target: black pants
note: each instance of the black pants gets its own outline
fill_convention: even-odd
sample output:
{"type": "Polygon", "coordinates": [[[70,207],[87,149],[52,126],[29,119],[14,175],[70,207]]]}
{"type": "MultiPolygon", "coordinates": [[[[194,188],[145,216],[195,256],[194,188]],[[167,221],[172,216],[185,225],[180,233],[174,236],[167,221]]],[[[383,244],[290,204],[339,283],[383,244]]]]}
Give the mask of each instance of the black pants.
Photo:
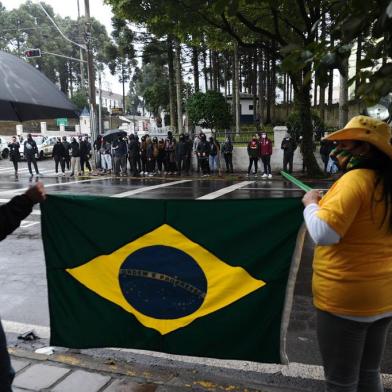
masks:
{"type": "Polygon", "coordinates": [[[208,158],[200,158],[199,160],[199,164],[203,175],[210,174],[210,170],[209,165],[208,158]]]}
{"type": "Polygon", "coordinates": [[[293,154],[288,154],[284,153],[283,164],[283,169],[285,172],[292,173],[293,167],[293,154]],[[288,165],[288,169],[287,171],[287,167],[288,165]]]}
{"type": "Polygon", "coordinates": [[[81,171],[84,172],[84,165],[86,165],[87,169],[91,172],[92,170],[89,160],[90,159],[86,156],[82,156],[81,155],[80,160],[81,171]]]}
{"type": "Polygon", "coordinates": [[[7,346],[5,334],[0,320],[0,392],[12,392],[11,385],[15,375],[15,373],[11,365],[10,358],[7,350],[7,346]]]}
{"type": "Polygon", "coordinates": [[[271,156],[269,155],[264,155],[260,157],[262,158],[261,159],[264,167],[264,174],[268,174],[267,175],[271,174],[271,167],[270,162],[271,156]]]}
{"type": "Polygon", "coordinates": [[[317,309],[317,335],[325,373],[327,392],[380,392],[384,391],[381,380],[380,371],[380,366],[384,351],[388,330],[392,321],[392,317],[382,319],[370,323],[348,320],[317,309]]]}
{"type": "Polygon", "coordinates": [[[33,154],[32,156],[26,155],[27,165],[28,165],[28,169],[31,175],[33,175],[32,169],[31,167],[31,163],[33,163],[36,174],[39,174],[38,168],[35,156],[33,154]]]}
{"type": "Polygon", "coordinates": [[[55,163],[55,172],[58,173],[58,168],[60,162],[60,166],[63,173],[65,172],[65,162],[63,157],[56,156],[54,157],[55,163]]]}
{"type": "Polygon", "coordinates": [[[177,161],[177,165],[178,173],[181,174],[181,172],[185,170],[185,158],[183,157],[179,157],[177,161]]]}
{"type": "Polygon", "coordinates": [[[249,164],[248,169],[248,173],[249,175],[252,167],[252,163],[254,166],[254,173],[257,173],[258,167],[258,158],[249,157],[249,164]]]}
{"type": "Polygon", "coordinates": [[[11,161],[13,164],[15,172],[16,174],[18,171],[18,160],[16,157],[15,159],[11,159],[11,161]]]}
{"type": "Polygon", "coordinates": [[[155,171],[155,164],[156,160],[153,158],[149,158],[147,162],[147,169],[148,173],[151,173],[155,171]]]}
{"type": "Polygon", "coordinates": [[[70,157],[69,155],[65,157],[64,158],[64,162],[67,168],[67,170],[70,170],[70,157]]]}
{"type": "Polygon", "coordinates": [[[162,172],[163,169],[164,159],[163,157],[158,157],[157,159],[157,163],[158,171],[161,172],[162,172]]]}
{"type": "Polygon", "coordinates": [[[138,157],[134,156],[129,156],[130,169],[132,177],[133,176],[137,176],[138,174],[138,167],[137,163],[138,157]]]}
{"type": "Polygon", "coordinates": [[[226,172],[234,173],[233,172],[232,154],[233,153],[227,153],[229,154],[224,154],[224,156],[226,167],[226,172]]]}

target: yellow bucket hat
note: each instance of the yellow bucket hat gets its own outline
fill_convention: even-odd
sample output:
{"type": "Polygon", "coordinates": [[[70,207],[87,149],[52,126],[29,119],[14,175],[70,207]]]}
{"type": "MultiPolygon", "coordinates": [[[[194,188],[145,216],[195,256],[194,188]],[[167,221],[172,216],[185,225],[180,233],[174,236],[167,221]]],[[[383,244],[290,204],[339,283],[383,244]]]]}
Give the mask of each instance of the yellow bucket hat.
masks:
{"type": "Polygon", "coordinates": [[[324,137],[324,140],[330,140],[334,141],[345,140],[357,140],[367,142],[373,145],[392,159],[392,138],[390,125],[380,120],[366,116],[360,115],[354,117],[348,122],[344,128],[334,132],[324,137]]]}

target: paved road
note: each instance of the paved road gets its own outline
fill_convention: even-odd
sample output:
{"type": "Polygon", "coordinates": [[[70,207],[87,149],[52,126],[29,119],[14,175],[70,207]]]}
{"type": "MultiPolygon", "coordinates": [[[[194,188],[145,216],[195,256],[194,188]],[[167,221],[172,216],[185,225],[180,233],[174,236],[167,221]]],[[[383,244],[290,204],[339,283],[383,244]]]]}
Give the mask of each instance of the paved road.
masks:
{"type": "MultiPolygon", "coordinates": [[[[49,193],[95,194],[116,197],[196,199],[243,199],[267,197],[300,197],[303,193],[294,186],[277,175],[271,180],[266,180],[236,176],[224,179],[216,178],[171,177],[165,178],[118,178],[100,177],[72,179],[68,177],[58,177],[54,174],[52,161],[39,162],[45,185],[49,193]]],[[[301,384],[301,377],[307,378],[305,385],[313,391],[321,390],[320,360],[315,335],[315,315],[311,302],[311,262],[313,250],[312,242],[308,239],[305,246],[296,286],[293,310],[289,327],[287,348],[290,361],[311,366],[294,365],[283,371],[280,367],[266,367],[258,364],[246,363],[237,364],[230,361],[208,361],[197,359],[182,358],[173,361],[173,356],[155,354],[153,358],[145,353],[135,352],[118,352],[109,354],[101,350],[89,350],[90,355],[115,355],[140,362],[180,367],[199,366],[206,372],[224,373],[226,368],[236,369],[240,371],[251,371],[252,376],[259,379],[261,374],[271,383],[278,383],[283,372],[287,385],[301,384]]],[[[0,245],[0,313],[5,325],[10,343],[15,343],[16,332],[25,330],[31,325],[44,327],[38,330],[44,337],[49,323],[44,262],[40,231],[40,211],[36,208],[17,231],[0,245]]],[[[25,189],[37,179],[30,179],[26,170],[22,171],[18,179],[14,177],[10,162],[0,160],[0,203],[6,202],[9,198],[25,189]]],[[[383,368],[383,373],[392,373],[392,341],[390,336],[383,368]]],[[[330,185],[326,182],[308,184],[315,188],[326,189],[330,185]]]]}

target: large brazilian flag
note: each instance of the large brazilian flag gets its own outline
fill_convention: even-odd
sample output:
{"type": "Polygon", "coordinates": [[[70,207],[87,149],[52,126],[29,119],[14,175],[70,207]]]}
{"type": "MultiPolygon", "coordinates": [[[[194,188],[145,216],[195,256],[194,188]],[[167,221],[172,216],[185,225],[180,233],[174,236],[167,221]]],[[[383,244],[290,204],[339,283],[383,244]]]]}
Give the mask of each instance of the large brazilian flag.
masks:
{"type": "Polygon", "coordinates": [[[213,200],[209,201],[120,199],[88,196],[50,196],[42,205],[42,228],[47,270],[52,345],[76,348],[109,347],[133,348],[185,355],[279,363],[285,359],[283,343],[290,309],[295,271],[291,266],[297,263],[302,235],[298,235],[303,218],[300,198],[237,200],[213,200]]]}

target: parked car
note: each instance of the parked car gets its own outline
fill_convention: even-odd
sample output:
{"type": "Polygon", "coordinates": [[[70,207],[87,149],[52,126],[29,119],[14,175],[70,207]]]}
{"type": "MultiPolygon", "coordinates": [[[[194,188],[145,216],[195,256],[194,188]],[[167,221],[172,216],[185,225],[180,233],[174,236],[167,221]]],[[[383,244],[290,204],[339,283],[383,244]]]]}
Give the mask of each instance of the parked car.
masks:
{"type": "Polygon", "coordinates": [[[0,137],[0,154],[1,158],[6,159],[9,157],[9,153],[8,142],[4,137],[0,137]]]}
{"type": "Polygon", "coordinates": [[[38,158],[41,159],[52,157],[53,148],[56,143],[58,137],[54,136],[49,136],[39,145],[37,141],[38,154],[38,158]]]}

